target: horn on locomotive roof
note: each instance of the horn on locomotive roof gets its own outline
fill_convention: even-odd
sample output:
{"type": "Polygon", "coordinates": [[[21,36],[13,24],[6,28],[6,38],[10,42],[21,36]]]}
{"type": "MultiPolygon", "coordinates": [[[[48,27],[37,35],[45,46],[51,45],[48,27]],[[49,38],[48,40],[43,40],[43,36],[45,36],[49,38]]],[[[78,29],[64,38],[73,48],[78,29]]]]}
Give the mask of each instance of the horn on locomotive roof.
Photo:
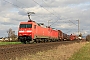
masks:
{"type": "Polygon", "coordinates": [[[33,12],[27,12],[29,20],[30,21],[31,20],[30,15],[32,14],[36,14],[33,12]]]}

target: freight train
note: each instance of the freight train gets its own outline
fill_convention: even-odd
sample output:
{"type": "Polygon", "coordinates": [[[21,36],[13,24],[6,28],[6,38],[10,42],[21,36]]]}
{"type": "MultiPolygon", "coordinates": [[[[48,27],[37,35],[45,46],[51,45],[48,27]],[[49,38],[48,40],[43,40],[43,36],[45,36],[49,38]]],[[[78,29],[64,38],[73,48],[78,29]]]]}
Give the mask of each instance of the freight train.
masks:
{"type": "Polygon", "coordinates": [[[70,34],[72,35],[68,35],[64,33],[60,30],[56,30],[52,28],[49,26],[47,27],[43,25],[45,24],[41,23],[36,23],[35,21],[29,20],[27,21],[29,22],[20,22],[20,23],[18,31],[18,40],[23,43],[26,44],[26,43],[30,43],[30,41],[33,41],[37,43],[44,42],[49,42],[62,41],[71,40],[75,40],[76,39],[76,35],[74,35],[70,34]]]}

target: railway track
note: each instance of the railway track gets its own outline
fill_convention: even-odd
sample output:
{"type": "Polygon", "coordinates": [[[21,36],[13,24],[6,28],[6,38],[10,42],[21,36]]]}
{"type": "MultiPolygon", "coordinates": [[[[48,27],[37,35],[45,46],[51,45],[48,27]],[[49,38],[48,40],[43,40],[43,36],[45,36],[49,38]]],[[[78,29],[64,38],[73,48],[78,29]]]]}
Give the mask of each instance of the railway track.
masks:
{"type": "Polygon", "coordinates": [[[16,60],[17,58],[21,58],[26,55],[29,54],[34,54],[40,51],[45,51],[53,49],[59,46],[60,45],[64,45],[71,44],[76,42],[78,41],[63,41],[61,42],[51,42],[45,43],[31,44],[22,44],[12,45],[8,45],[0,46],[0,59],[3,60],[16,60]]]}

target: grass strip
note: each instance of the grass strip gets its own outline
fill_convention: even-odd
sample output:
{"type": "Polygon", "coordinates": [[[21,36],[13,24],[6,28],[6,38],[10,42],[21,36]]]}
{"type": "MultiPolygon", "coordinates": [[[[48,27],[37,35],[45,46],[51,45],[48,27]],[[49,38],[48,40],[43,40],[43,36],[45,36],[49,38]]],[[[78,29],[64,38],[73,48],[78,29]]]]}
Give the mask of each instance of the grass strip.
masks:
{"type": "Polygon", "coordinates": [[[90,60],[90,42],[88,43],[77,52],[73,54],[74,55],[70,58],[68,59],[71,60],[90,60]]]}
{"type": "Polygon", "coordinates": [[[16,44],[21,44],[21,42],[0,42],[0,45],[5,45],[16,44]]]}

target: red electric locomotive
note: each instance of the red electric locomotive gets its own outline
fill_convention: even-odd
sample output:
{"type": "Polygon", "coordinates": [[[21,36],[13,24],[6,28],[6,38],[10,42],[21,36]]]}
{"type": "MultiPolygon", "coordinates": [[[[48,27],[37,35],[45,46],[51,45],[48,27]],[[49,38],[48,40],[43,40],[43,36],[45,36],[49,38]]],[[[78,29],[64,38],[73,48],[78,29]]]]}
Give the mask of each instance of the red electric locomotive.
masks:
{"type": "Polygon", "coordinates": [[[24,43],[26,44],[27,41],[29,44],[30,41],[41,42],[41,41],[44,42],[48,41],[51,40],[49,41],[58,40],[58,31],[56,30],[51,29],[53,28],[47,27],[42,27],[45,26],[41,23],[37,24],[37,23],[31,20],[27,21],[29,22],[21,22],[19,26],[18,35],[18,40],[19,40],[24,43]]]}
{"type": "Polygon", "coordinates": [[[51,39],[51,41],[58,41],[58,30],[51,29],[50,35],[51,39]]]}

